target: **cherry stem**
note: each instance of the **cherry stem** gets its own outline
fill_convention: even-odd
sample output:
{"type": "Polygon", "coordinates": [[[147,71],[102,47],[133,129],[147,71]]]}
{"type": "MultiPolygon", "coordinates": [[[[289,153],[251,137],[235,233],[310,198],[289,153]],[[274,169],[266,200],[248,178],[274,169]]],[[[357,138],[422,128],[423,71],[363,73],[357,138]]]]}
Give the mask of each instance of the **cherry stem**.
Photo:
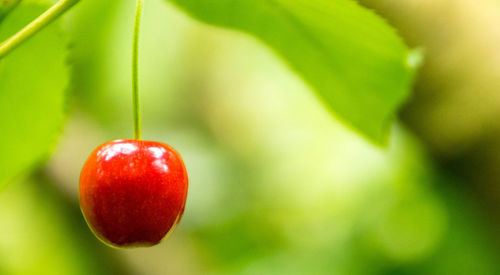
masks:
{"type": "Polygon", "coordinates": [[[143,4],[143,0],[137,0],[136,5],[134,25],[133,39],[132,52],[132,97],[133,109],[134,131],[134,139],[141,140],[141,119],[140,114],[139,95],[138,72],[138,59],[139,51],[138,53],[139,45],[139,36],[141,17],[143,4]]]}
{"type": "Polygon", "coordinates": [[[50,8],[37,18],[27,25],[22,29],[18,32],[0,44],[0,59],[4,57],[16,48],[43,28],[52,22],[69,9],[80,1],[78,0],[60,0],[50,8]]]}

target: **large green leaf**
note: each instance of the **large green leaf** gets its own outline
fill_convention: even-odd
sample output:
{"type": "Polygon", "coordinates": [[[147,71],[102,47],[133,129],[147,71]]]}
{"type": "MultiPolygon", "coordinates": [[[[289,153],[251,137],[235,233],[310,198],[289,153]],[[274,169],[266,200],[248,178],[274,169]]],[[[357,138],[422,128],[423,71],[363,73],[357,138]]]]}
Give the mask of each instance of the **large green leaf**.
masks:
{"type": "MultiPolygon", "coordinates": [[[[65,59],[66,53],[66,45],[57,23],[50,25],[11,53],[0,62],[0,152],[2,156],[0,160],[0,187],[7,181],[32,166],[47,154],[53,144],[60,130],[64,116],[65,90],[68,80],[68,72],[65,59]]],[[[4,39],[21,28],[49,7],[44,5],[23,2],[8,15],[0,26],[0,39],[4,39]]]]}
{"type": "Polygon", "coordinates": [[[2,0],[0,3],[0,22],[5,18],[8,13],[20,3],[20,0],[2,0]]]}
{"type": "Polygon", "coordinates": [[[257,37],[273,49],[318,93],[328,107],[342,120],[376,142],[381,143],[386,141],[388,129],[398,109],[408,97],[414,71],[408,64],[409,51],[402,41],[386,23],[372,12],[359,6],[355,1],[347,0],[170,0],[193,16],[208,23],[245,31],[257,37]]]}

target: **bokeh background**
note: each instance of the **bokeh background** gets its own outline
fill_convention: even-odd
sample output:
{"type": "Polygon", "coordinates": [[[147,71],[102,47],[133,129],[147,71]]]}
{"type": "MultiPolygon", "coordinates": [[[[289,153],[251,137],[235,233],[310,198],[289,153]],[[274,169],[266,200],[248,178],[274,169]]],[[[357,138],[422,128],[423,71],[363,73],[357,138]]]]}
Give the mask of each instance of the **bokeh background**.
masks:
{"type": "Polygon", "coordinates": [[[387,148],[377,147],[338,122],[303,82],[270,50],[251,36],[202,24],[190,18],[166,1],[146,0],[141,35],[140,76],[144,138],[169,143],[183,155],[190,177],[190,187],[184,218],[176,230],[157,247],[119,250],[107,247],[93,236],[81,215],[78,203],[78,180],[81,167],[92,150],[107,140],[132,137],[132,120],[130,86],[130,51],[134,1],[108,0],[104,1],[84,0],[62,18],[72,49],[68,61],[72,69],[65,125],[52,153],[41,166],[10,183],[0,194],[0,274],[389,274],[500,274],[500,54],[500,2],[496,0],[361,0],[362,4],[385,17],[411,47],[424,47],[427,57],[416,82],[414,94],[395,125],[387,148]]]}

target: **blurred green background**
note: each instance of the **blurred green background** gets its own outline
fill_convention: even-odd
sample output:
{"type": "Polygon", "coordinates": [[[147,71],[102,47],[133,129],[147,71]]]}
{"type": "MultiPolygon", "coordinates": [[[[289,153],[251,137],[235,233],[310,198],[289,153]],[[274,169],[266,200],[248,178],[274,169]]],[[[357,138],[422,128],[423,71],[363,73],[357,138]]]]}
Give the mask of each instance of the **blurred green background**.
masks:
{"type": "Polygon", "coordinates": [[[132,119],[130,89],[130,52],[134,1],[84,0],[62,18],[63,29],[69,36],[70,55],[66,58],[71,69],[64,127],[52,153],[40,164],[3,187],[0,196],[0,274],[371,274],[500,274],[499,210],[500,158],[500,56],[497,51],[500,40],[500,2],[491,0],[361,0],[362,4],[386,18],[410,46],[423,46],[427,58],[416,82],[414,95],[404,109],[402,119],[393,127],[388,148],[377,147],[350,130],[331,116],[307,85],[265,46],[248,35],[199,23],[165,1],[146,0],[141,35],[140,75],[144,138],[168,143],[182,153],[191,179],[185,214],[179,227],[157,247],[117,250],[103,245],[90,232],[80,212],[78,202],[78,180],[81,167],[92,150],[107,140],[132,137],[132,119]]]}

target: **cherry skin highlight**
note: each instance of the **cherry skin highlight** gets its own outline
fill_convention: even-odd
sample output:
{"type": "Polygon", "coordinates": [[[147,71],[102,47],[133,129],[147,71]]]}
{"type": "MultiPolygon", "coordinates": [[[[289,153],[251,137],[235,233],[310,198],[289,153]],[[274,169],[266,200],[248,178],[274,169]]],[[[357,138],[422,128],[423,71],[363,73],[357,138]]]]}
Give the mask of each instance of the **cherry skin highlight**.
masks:
{"type": "Polygon", "coordinates": [[[103,144],[93,151],[83,166],[80,178],[79,194],[81,209],[89,226],[98,238],[109,245],[117,247],[151,246],[160,242],[164,236],[174,228],[181,218],[184,210],[188,186],[188,180],[185,166],[179,154],[170,146],[158,142],[138,140],[114,140],[103,144]]]}

